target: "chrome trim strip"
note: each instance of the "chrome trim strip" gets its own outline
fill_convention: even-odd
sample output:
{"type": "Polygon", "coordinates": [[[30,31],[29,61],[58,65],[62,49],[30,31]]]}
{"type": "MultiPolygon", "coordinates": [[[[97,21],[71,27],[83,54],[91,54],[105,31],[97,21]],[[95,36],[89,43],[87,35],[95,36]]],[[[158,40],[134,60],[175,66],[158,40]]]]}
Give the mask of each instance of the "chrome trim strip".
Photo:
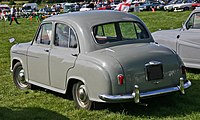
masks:
{"type": "MultiPolygon", "coordinates": [[[[127,101],[132,100],[136,97],[136,93],[134,91],[132,94],[120,95],[104,95],[106,94],[99,95],[99,98],[104,101],[111,102],[127,101]]],[[[140,98],[143,98],[153,96],[162,94],[167,93],[178,91],[180,91],[180,88],[182,87],[178,86],[176,87],[172,87],[158,90],[152,91],[141,93],[140,92],[140,96],[139,94],[140,98]]],[[[192,84],[188,79],[186,83],[184,83],[184,89],[185,89],[189,88],[192,84]]]]}

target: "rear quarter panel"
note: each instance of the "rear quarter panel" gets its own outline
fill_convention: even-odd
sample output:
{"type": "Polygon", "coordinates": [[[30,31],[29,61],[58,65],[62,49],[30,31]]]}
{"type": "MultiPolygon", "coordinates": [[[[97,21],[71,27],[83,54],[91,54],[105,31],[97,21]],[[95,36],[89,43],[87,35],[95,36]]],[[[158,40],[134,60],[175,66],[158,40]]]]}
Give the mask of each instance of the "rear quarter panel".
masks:
{"type": "Polygon", "coordinates": [[[83,82],[87,87],[88,92],[89,94],[90,100],[95,101],[103,102],[103,101],[99,99],[99,95],[102,94],[108,94],[110,95],[124,93],[126,92],[125,87],[125,85],[118,85],[117,76],[119,74],[123,72],[120,65],[111,57],[102,55],[103,56],[99,55],[101,54],[95,53],[92,55],[79,55],[77,61],[76,59],[75,67],[68,72],[67,76],[68,81],[71,78],[77,79],[83,82]],[[96,58],[95,56],[94,54],[96,54],[96,58]]]}
{"type": "Polygon", "coordinates": [[[175,29],[177,30],[165,30],[157,31],[153,33],[152,34],[153,37],[155,41],[156,42],[164,46],[174,50],[175,51],[177,51],[177,43],[178,41],[177,36],[179,35],[180,31],[180,29],[175,29]]]}

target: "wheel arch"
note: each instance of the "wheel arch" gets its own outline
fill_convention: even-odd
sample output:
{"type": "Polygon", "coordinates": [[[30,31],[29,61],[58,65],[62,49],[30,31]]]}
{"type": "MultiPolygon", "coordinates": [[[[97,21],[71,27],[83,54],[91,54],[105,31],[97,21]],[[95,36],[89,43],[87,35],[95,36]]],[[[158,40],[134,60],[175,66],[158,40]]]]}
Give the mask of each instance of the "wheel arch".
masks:
{"type": "Polygon", "coordinates": [[[23,60],[22,60],[18,57],[14,57],[11,62],[11,64],[10,69],[12,73],[14,67],[16,63],[20,62],[25,72],[24,75],[25,73],[25,78],[27,82],[28,80],[28,74],[26,62],[27,61],[23,62],[23,60]]]}
{"type": "Polygon", "coordinates": [[[13,80],[15,84],[17,87],[17,88],[21,89],[25,89],[23,90],[31,88],[31,84],[30,84],[26,81],[26,77],[24,76],[26,76],[24,70],[24,69],[22,64],[23,63],[18,60],[13,60],[12,63],[13,61],[12,65],[13,63],[12,67],[13,65],[12,71],[13,69],[13,80]]]}
{"type": "Polygon", "coordinates": [[[12,61],[11,65],[11,69],[12,71],[16,63],[20,62],[22,65],[23,67],[23,65],[22,61],[16,58],[15,57],[12,61]]]}
{"type": "MultiPolygon", "coordinates": [[[[71,99],[73,98],[72,93],[73,85],[78,82],[81,82],[85,84],[85,81],[83,79],[73,76],[75,77],[70,77],[67,81],[66,88],[66,92],[67,96],[71,99]]],[[[87,89],[88,89],[88,88],[87,87],[87,89]]]]}
{"type": "Polygon", "coordinates": [[[91,62],[87,62],[87,65],[85,62],[82,64],[77,64],[74,68],[69,70],[67,73],[66,88],[66,93],[68,93],[69,94],[72,89],[74,83],[80,81],[86,85],[86,89],[88,93],[89,98],[91,101],[95,101],[102,102],[102,100],[98,98],[99,94],[111,94],[112,92],[112,84],[110,76],[108,72],[102,67],[98,65],[91,62]],[[86,64],[87,66],[84,65],[86,64]],[[83,72],[84,71],[86,72],[83,72]]]}

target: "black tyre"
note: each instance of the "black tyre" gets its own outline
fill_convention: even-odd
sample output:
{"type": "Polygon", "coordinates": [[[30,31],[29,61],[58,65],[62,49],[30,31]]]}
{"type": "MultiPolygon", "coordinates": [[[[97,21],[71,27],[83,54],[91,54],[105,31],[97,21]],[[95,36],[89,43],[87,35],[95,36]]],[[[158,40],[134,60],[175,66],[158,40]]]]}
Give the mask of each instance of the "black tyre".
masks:
{"type": "Polygon", "coordinates": [[[89,100],[88,93],[86,89],[86,87],[82,82],[78,82],[74,84],[73,87],[72,92],[74,103],[75,101],[76,108],[81,109],[85,109],[90,110],[92,106],[92,101],[89,100]]]}
{"type": "Polygon", "coordinates": [[[15,64],[13,70],[13,80],[15,84],[17,87],[17,88],[22,89],[28,89],[32,86],[30,84],[25,81],[24,70],[20,62],[19,62],[15,64]]]}
{"type": "Polygon", "coordinates": [[[189,9],[189,7],[186,7],[182,10],[184,11],[188,11],[189,9]]]}

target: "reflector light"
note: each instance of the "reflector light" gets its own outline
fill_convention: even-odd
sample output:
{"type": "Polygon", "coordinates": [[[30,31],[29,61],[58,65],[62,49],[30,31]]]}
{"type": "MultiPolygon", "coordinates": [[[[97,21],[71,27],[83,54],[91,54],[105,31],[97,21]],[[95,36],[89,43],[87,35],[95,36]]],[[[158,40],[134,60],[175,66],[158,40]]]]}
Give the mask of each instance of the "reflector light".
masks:
{"type": "Polygon", "coordinates": [[[120,74],[116,77],[118,77],[118,84],[121,85],[122,85],[124,80],[124,76],[121,74],[120,74]]]}

